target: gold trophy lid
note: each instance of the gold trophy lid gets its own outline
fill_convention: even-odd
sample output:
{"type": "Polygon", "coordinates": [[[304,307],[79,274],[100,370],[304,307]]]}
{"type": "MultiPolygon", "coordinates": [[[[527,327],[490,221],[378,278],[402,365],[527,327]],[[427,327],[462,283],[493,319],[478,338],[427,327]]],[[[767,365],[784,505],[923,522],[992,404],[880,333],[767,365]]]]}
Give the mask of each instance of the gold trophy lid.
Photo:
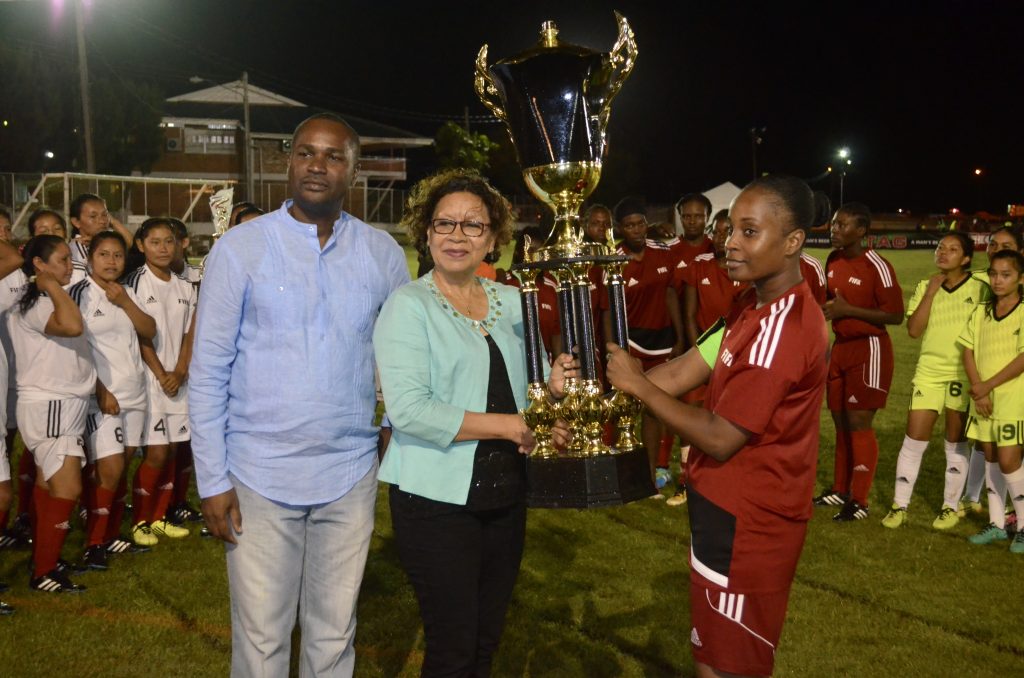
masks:
{"type": "Polygon", "coordinates": [[[595,50],[589,48],[561,41],[557,38],[559,31],[554,20],[546,20],[541,23],[540,40],[536,44],[519,54],[499,60],[494,65],[519,63],[542,54],[549,54],[553,52],[575,55],[582,57],[601,54],[595,50]]]}

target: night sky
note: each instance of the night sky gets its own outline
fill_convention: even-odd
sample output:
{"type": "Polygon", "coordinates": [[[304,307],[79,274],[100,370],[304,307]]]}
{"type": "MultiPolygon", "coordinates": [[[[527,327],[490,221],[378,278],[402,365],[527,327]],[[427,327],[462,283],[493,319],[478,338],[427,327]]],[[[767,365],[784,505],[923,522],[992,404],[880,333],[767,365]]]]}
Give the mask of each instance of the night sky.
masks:
{"type": "MultiPolygon", "coordinates": [[[[865,201],[876,211],[1004,210],[1009,202],[1024,203],[1023,48],[1024,7],[1018,2],[956,2],[820,3],[796,6],[782,3],[544,2],[218,2],[194,0],[93,0],[89,5],[87,29],[91,71],[157,82],[168,96],[198,88],[187,81],[191,74],[228,82],[248,68],[252,83],[311,104],[384,122],[432,136],[444,119],[460,120],[468,105],[474,128],[495,132],[472,89],[473,61],[481,43],[490,43],[491,61],[520,52],[534,42],[542,19],[555,19],[563,40],[607,51],[616,34],[612,9],[619,9],[632,22],[640,52],[637,67],[613,106],[607,171],[653,201],[669,201],[690,190],[704,190],[726,180],[742,185],[752,177],[750,127],[767,127],[758,154],[758,169],[812,178],[822,175],[841,145],[851,148],[853,162],[846,180],[846,198],[865,201]]],[[[9,50],[36,48],[56,59],[74,59],[72,1],[0,2],[0,61],[9,50]]],[[[811,184],[838,197],[836,180],[827,176],[811,184]]]]}

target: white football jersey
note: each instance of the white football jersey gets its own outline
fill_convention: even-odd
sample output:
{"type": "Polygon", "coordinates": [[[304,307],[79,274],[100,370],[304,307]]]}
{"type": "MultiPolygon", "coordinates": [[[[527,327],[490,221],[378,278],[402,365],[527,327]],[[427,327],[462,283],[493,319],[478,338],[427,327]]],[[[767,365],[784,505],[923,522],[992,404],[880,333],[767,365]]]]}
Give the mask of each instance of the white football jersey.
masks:
{"type": "Polygon", "coordinates": [[[15,377],[20,401],[33,402],[75,398],[86,398],[95,391],[96,373],[87,339],[84,335],[76,337],[58,337],[46,335],[45,328],[54,310],[53,301],[47,296],[41,294],[35,305],[24,314],[16,306],[8,312],[7,324],[18,365],[15,377]]]}
{"type": "MultiPolygon", "coordinates": [[[[147,263],[125,277],[125,286],[133,290],[142,310],[154,318],[157,326],[157,334],[153,341],[154,348],[162,366],[167,371],[173,370],[179,357],[184,337],[190,326],[196,305],[197,297],[194,286],[183,278],[172,273],[169,280],[163,282],[151,269],[147,263]]],[[[184,383],[173,398],[167,397],[152,371],[148,367],[145,371],[149,393],[149,412],[159,414],[184,414],[188,412],[187,388],[184,383]]]]}
{"type": "MultiPolygon", "coordinates": [[[[126,313],[107,299],[105,291],[93,282],[91,276],[69,288],[69,294],[78,305],[83,317],[85,329],[84,335],[88,341],[99,380],[116,398],[121,409],[145,409],[148,401],[146,377],[146,368],[141,358],[138,337],[133,324],[126,313]]],[[[126,287],[125,291],[137,305],[141,305],[133,289],[126,287]]]]}
{"type": "Polygon", "coordinates": [[[70,249],[73,269],[70,284],[73,285],[83,280],[87,277],[89,272],[88,259],[88,248],[81,241],[78,236],[68,243],[70,249]]]}
{"type": "MultiPolygon", "coordinates": [[[[0,280],[0,342],[3,348],[3,355],[0,359],[6,358],[7,374],[15,374],[15,359],[6,320],[6,313],[18,303],[28,285],[28,278],[21,269],[17,269],[6,277],[0,280]]],[[[13,389],[14,383],[12,378],[8,383],[13,389]]]]}

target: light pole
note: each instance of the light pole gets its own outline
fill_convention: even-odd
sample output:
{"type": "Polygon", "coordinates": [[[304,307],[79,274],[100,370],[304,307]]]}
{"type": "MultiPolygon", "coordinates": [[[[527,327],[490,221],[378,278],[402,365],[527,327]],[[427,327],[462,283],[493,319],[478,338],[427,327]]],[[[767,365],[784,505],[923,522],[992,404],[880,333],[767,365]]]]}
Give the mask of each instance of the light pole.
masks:
{"type": "Polygon", "coordinates": [[[837,156],[840,161],[840,197],[839,201],[840,207],[844,202],[844,193],[845,177],[847,172],[847,168],[852,165],[852,161],[850,149],[847,147],[842,147],[837,152],[837,156]]]}
{"type": "Polygon", "coordinates": [[[764,142],[763,135],[767,132],[767,127],[751,127],[749,131],[751,141],[752,163],[752,174],[755,181],[758,177],[758,169],[757,154],[758,146],[764,142]]]}
{"type": "MultiPolygon", "coordinates": [[[[243,71],[241,76],[243,115],[243,150],[242,163],[246,189],[246,199],[255,202],[254,197],[255,192],[252,160],[248,76],[247,71],[243,71]]],[[[204,82],[222,87],[234,93],[232,89],[222,84],[194,75],[189,78],[190,83],[197,84],[204,82]]]]}
{"type": "Polygon", "coordinates": [[[79,74],[86,162],[86,171],[91,174],[95,172],[95,160],[92,137],[91,112],[89,97],[88,70],[84,33],[82,0],[75,0],[75,16],[79,74]]]}

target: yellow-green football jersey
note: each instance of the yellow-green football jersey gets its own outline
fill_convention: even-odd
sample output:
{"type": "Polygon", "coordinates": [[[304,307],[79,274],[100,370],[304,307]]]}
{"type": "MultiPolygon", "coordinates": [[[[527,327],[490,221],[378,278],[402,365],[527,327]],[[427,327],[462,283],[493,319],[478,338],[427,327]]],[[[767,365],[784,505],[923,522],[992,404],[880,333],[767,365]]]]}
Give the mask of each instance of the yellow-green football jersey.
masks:
{"type": "MultiPolygon", "coordinates": [[[[926,327],[921,337],[921,350],[914,377],[915,382],[942,383],[949,381],[966,381],[962,358],[962,350],[957,340],[975,309],[989,299],[991,293],[988,284],[968,275],[955,288],[949,289],[941,287],[933,299],[926,327]]],[[[910,300],[906,314],[908,318],[915,312],[924,296],[930,280],[926,279],[919,282],[910,300]]]]}
{"type": "MultiPolygon", "coordinates": [[[[977,307],[957,341],[963,347],[972,349],[980,377],[984,380],[993,376],[1024,351],[1024,304],[1018,302],[1014,309],[1002,318],[996,318],[986,306],[977,307]]],[[[1024,373],[996,387],[991,394],[993,409],[992,419],[1013,421],[1024,419],[1024,373]]]]}

